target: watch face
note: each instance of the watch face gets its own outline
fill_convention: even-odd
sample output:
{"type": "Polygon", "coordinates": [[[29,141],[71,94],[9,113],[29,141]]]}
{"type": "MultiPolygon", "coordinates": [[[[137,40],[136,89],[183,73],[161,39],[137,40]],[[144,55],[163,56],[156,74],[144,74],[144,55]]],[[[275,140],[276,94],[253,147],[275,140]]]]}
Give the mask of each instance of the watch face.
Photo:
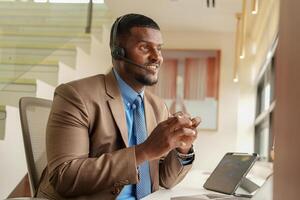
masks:
{"type": "Polygon", "coordinates": [[[185,154],[181,153],[176,150],[177,156],[182,160],[190,160],[194,159],[194,155],[195,157],[193,147],[191,147],[191,148],[187,154],[185,154]]]}

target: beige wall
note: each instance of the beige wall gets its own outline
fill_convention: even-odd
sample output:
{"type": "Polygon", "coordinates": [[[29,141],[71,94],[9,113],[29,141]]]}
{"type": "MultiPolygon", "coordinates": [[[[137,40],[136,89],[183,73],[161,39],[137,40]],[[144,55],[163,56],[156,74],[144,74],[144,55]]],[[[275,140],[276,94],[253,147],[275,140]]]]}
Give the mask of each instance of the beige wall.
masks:
{"type": "Polygon", "coordinates": [[[247,17],[247,22],[246,54],[246,58],[240,62],[240,69],[243,70],[242,75],[241,81],[246,84],[255,84],[256,79],[262,68],[264,63],[267,58],[272,45],[276,38],[278,31],[279,12],[280,2],[279,0],[270,0],[266,1],[259,1],[260,3],[259,11],[257,15],[252,15],[249,10],[247,17]]]}

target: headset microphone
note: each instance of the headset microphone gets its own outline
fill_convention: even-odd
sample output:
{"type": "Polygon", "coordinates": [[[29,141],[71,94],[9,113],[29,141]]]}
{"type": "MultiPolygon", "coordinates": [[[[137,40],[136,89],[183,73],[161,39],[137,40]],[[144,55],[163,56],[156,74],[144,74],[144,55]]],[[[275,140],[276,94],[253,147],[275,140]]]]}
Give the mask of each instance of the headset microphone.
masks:
{"type": "Polygon", "coordinates": [[[145,66],[138,64],[129,59],[125,57],[119,57],[120,59],[128,63],[143,69],[146,70],[145,66]]]}

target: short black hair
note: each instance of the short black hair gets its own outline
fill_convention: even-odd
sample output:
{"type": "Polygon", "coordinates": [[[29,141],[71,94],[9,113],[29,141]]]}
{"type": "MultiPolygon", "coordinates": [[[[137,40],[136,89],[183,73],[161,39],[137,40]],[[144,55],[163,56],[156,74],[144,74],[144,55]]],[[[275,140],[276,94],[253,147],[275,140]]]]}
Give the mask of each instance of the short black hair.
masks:
{"type": "Polygon", "coordinates": [[[118,41],[119,36],[124,35],[129,35],[130,33],[131,28],[136,27],[141,27],[152,28],[158,30],[160,30],[160,28],[156,22],[152,19],[148,17],[141,14],[138,14],[130,13],[117,18],[112,26],[110,34],[110,47],[112,51],[113,47],[113,46],[118,45],[118,41]],[[118,21],[118,26],[116,32],[116,36],[112,36],[114,35],[114,30],[117,23],[118,21]],[[118,40],[117,41],[113,41],[116,40],[118,40]]]}

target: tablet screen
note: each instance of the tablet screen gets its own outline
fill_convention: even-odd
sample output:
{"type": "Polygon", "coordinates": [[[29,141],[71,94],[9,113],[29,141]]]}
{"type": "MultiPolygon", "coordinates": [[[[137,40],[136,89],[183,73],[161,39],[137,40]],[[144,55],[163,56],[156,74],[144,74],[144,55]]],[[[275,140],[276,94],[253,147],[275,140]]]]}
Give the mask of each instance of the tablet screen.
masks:
{"type": "Polygon", "coordinates": [[[239,185],[244,176],[246,175],[258,157],[255,155],[244,154],[238,153],[227,153],[222,159],[217,166],[213,172],[207,180],[204,185],[204,188],[211,190],[228,194],[233,194],[239,185]]]}

